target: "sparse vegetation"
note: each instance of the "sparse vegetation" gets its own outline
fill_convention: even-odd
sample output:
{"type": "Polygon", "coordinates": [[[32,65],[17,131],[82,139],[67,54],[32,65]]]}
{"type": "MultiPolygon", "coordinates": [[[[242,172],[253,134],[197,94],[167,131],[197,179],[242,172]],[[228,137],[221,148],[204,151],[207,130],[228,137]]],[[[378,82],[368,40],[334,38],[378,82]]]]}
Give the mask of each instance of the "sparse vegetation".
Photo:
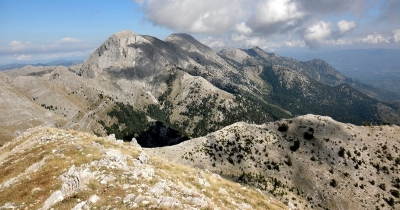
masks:
{"type": "Polygon", "coordinates": [[[286,132],[289,128],[288,124],[284,123],[283,122],[280,126],[279,124],[278,131],[282,132],[286,132]]]}
{"type": "MultiPolygon", "coordinates": [[[[144,208],[168,208],[153,199],[154,189],[161,186],[166,186],[158,196],[166,197],[188,207],[199,205],[184,197],[195,198],[206,202],[201,204],[206,208],[212,206],[233,209],[238,208],[238,204],[245,203],[255,209],[281,209],[286,206],[273,200],[266,202],[269,198],[252,188],[245,188],[211,173],[166,161],[162,159],[150,157],[149,163],[138,167],[138,163],[133,164],[133,160],[139,157],[140,151],[126,143],[120,143],[86,133],[78,133],[74,131],[67,131],[51,128],[37,128],[26,135],[0,149],[2,155],[11,152],[19,155],[2,156],[3,163],[0,167],[0,183],[4,183],[12,177],[17,177],[19,183],[11,183],[7,188],[0,184],[0,208],[6,205],[15,205],[19,208],[40,209],[53,192],[60,190],[65,181],[59,178],[73,167],[84,170],[86,174],[97,172],[100,176],[91,178],[87,184],[80,186],[84,177],[74,178],[74,184],[81,187],[76,189],[69,195],[56,202],[51,207],[55,209],[72,209],[78,204],[83,202],[89,208],[98,208],[103,207],[121,209],[144,208]],[[42,160],[46,163],[42,166],[38,166],[39,170],[29,170],[30,166],[42,160]],[[154,174],[149,174],[152,178],[145,178],[142,174],[151,167],[154,174]],[[116,177],[106,185],[101,181],[102,177],[116,177]],[[148,200],[148,202],[133,202],[136,197],[148,200]],[[130,170],[123,170],[119,164],[124,162],[130,170]],[[94,195],[99,198],[94,202],[87,201],[94,195]],[[102,161],[109,163],[98,167],[98,165],[102,161]],[[6,169],[10,167],[14,169],[12,173],[6,169]],[[18,178],[19,173],[23,175],[23,179],[18,178]],[[201,184],[198,180],[203,180],[206,184],[201,184]],[[21,146],[27,148],[20,151],[21,146]],[[122,159],[112,155],[120,155],[122,159]],[[174,196],[177,192],[182,196],[174,196]],[[132,178],[133,174],[139,178],[132,178]],[[24,177],[29,174],[28,180],[24,177]],[[207,188],[206,192],[201,190],[207,188]],[[215,202],[211,197],[216,198],[215,202]],[[186,190],[184,194],[180,192],[186,190]]],[[[77,186],[70,186],[71,190],[77,186]]]]}
{"type": "Polygon", "coordinates": [[[314,138],[314,132],[313,128],[309,128],[308,131],[304,132],[304,133],[303,137],[308,140],[310,140],[314,138]]]}
{"type": "Polygon", "coordinates": [[[337,181],[334,179],[332,179],[330,183],[330,186],[336,188],[337,186],[337,181]]]}

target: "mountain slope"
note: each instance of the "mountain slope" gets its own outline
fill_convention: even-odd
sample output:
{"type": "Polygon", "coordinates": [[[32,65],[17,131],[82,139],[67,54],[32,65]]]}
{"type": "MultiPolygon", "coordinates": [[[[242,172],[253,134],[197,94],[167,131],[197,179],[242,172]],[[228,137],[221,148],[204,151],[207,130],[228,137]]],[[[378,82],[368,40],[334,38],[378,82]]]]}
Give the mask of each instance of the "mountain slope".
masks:
{"type": "Polygon", "coordinates": [[[400,126],[357,126],[337,122],[328,117],[309,115],[257,125],[240,122],[203,137],[193,139],[171,147],[144,149],[149,154],[153,154],[179,163],[209,170],[237,181],[252,185],[283,201],[290,201],[300,209],[352,209],[399,208],[400,202],[399,194],[400,186],[400,141],[398,137],[400,133],[400,126]]]}
{"type": "MultiPolygon", "coordinates": [[[[129,31],[122,31],[111,36],[80,65],[68,67],[37,67],[29,66],[16,70],[3,72],[9,77],[7,86],[20,94],[12,96],[30,100],[31,106],[40,106],[48,110],[51,119],[39,120],[35,125],[50,122],[61,128],[70,128],[94,132],[100,135],[115,133],[120,138],[128,141],[133,137],[137,137],[140,142],[158,132],[147,146],[155,145],[162,146],[178,143],[177,139],[202,136],[236,122],[243,121],[260,124],[264,122],[311,113],[330,116],[334,119],[360,125],[364,123],[391,123],[400,124],[400,109],[393,104],[378,101],[359,92],[342,82],[346,78],[321,60],[301,62],[267,53],[256,47],[248,50],[231,49],[220,55],[187,34],[173,34],[163,41],[150,36],[136,34],[129,31]],[[169,129],[180,134],[170,142],[158,128],[169,129]],[[137,120],[128,116],[137,116],[137,120]]],[[[8,121],[4,120],[0,124],[5,139],[9,140],[28,127],[21,124],[21,129],[7,132],[8,121]]],[[[30,116],[40,115],[37,119],[43,118],[44,113],[34,113],[33,109],[28,110],[30,116]]],[[[7,110],[13,108],[11,103],[6,105],[2,111],[7,117],[7,110]]],[[[23,122],[28,122],[30,118],[21,117],[23,122]]]]}
{"type": "Polygon", "coordinates": [[[220,54],[230,59],[237,60],[240,65],[243,65],[247,63],[263,63],[266,65],[275,65],[284,66],[317,81],[330,86],[336,86],[342,84],[348,84],[359,91],[369,96],[378,100],[392,102],[390,101],[400,100],[400,95],[386,90],[375,88],[371,86],[363,84],[352,79],[346,77],[331,66],[326,62],[320,59],[314,59],[306,62],[298,61],[294,59],[285,57],[281,57],[273,53],[267,53],[257,47],[252,47],[254,48],[244,50],[236,49],[229,49],[220,51],[220,54]],[[242,54],[240,58],[235,55],[244,53],[249,54],[244,59],[242,54]]]}
{"type": "Polygon", "coordinates": [[[310,78],[325,84],[333,86],[337,85],[342,84],[346,77],[336,70],[327,63],[319,59],[315,59],[310,61],[304,62],[298,61],[291,58],[281,57],[273,53],[267,53],[258,47],[254,47],[250,49],[244,50],[247,54],[254,58],[256,58],[262,62],[266,62],[267,65],[277,65],[284,66],[288,68],[296,71],[310,78]]]}
{"type": "Polygon", "coordinates": [[[261,76],[265,80],[272,85],[274,91],[268,96],[280,106],[288,110],[291,110],[294,115],[303,115],[309,113],[317,113],[328,116],[333,116],[336,120],[358,124],[361,122],[372,122],[376,123],[382,121],[378,108],[379,102],[355,90],[346,84],[343,84],[331,87],[311,79],[299,73],[282,66],[274,66],[270,68],[265,68],[261,76]]]}
{"type": "MultiPolygon", "coordinates": [[[[124,79],[145,82],[146,86],[152,86],[150,92],[158,101],[153,102],[161,105],[172,101],[160,101],[158,97],[168,95],[168,81],[176,70],[186,72],[194,76],[201,76],[216,87],[234,95],[245,96],[246,103],[266,108],[263,115],[269,115],[269,119],[275,119],[290,114],[297,115],[311,113],[331,116],[335,119],[345,122],[351,122],[359,125],[365,122],[374,123],[381,122],[400,123],[400,119],[387,116],[389,112],[398,114],[398,110],[391,104],[378,102],[352,89],[354,88],[375,97],[384,95],[382,91],[378,91],[349,80],[324,61],[317,59],[310,61],[302,62],[267,53],[256,47],[246,50],[231,49],[223,51],[218,54],[208,47],[202,44],[189,35],[185,34],[172,34],[163,41],[149,36],[141,36],[125,30],[112,36],[83,64],[81,72],[99,71],[112,72],[111,78],[117,78],[122,75],[120,79],[124,79]],[[287,81],[277,73],[269,78],[265,78],[265,70],[272,66],[284,66],[287,70],[285,75],[293,78],[305,76],[309,82],[304,84],[297,80],[296,84],[304,87],[299,90],[295,87],[279,93],[273,92],[279,89],[273,82],[277,79],[284,89],[287,81]],[[97,63],[107,64],[96,68],[97,63]],[[280,97],[279,95],[290,95],[290,97],[280,97]],[[344,85],[350,83],[352,87],[344,85]],[[298,95],[303,95],[303,97],[294,97],[298,95]],[[381,110],[387,110],[384,114],[381,110]],[[341,105],[340,101],[346,103],[341,105]],[[299,105],[298,101],[304,104],[299,105]]],[[[197,136],[206,134],[191,131],[184,130],[190,134],[197,136]]],[[[178,126],[183,121],[175,121],[178,126]]],[[[172,102],[171,107],[177,107],[172,102]]],[[[164,110],[164,112],[171,112],[171,110],[164,110]]],[[[241,118],[236,120],[249,120],[241,118]]]]}
{"type": "Polygon", "coordinates": [[[0,209],[93,209],[194,209],[288,209],[285,205],[251,188],[226,180],[211,172],[180,165],[155,157],[149,156],[141,150],[140,146],[115,140],[112,135],[106,138],[95,136],[91,134],[45,127],[38,127],[29,130],[0,148],[0,209]]]}
{"type": "MultiPolygon", "coordinates": [[[[0,82],[5,82],[3,87],[8,89],[3,91],[2,99],[1,114],[4,118],[0,122],[2,132],[14,132],[14,135],[5,135],[0,138],[6,141],[10,140],[20,133],[24,132],[28,128],[40,125],[53,125],[58,127],[79,129],[86,131],[90,131],[104,134],[103,128],[97,121],[105,118],[107,113],[115,106],[114,101],[108,97],[103,97],[103,94],[89,83],[65,67],[25,67],[18,70],[3,72],[11,76],[2,76],[0,82]],[[3,95],[12,90],[13,94],[3,95]]],[[[104,120],[112,120],[107,118],[104,120]]]]}

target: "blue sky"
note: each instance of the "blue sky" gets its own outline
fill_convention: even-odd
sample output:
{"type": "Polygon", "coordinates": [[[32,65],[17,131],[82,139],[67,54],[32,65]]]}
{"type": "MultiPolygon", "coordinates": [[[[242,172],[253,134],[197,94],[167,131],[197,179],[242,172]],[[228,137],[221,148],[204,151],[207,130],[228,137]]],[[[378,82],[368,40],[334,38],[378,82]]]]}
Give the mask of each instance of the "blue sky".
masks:
{"type": "Polygon", "coordinates": [[[224,46],[246,48],[258,46],[269,52],[313,52],[346,49],[383,48],[400,49],[400,0],[234,0],[112,0],[70,0],[66,1],[56,0],[0,0],[0,64],[24,62],[29,63],[42,62],[61,59],[84,59],[113,33],[124,30],[130,30],[139,34],[150,35],[162,39],[175,32],[189,33],[206,45],[216,48],[224,46]]]}

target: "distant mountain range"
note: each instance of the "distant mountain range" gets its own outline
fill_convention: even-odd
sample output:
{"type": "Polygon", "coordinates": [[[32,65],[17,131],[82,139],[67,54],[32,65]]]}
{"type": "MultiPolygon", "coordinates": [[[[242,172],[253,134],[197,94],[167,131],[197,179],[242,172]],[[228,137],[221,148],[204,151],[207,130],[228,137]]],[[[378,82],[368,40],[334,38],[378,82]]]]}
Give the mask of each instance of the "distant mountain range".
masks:
{"type": "Polygon", "coordinates": [[[400,50],[396,49],[360,49],[358,50],[344,50],[320,52],[301,52],[303,53],[290,52],[284,53],[287,55],[300,60],[307,60],[315,58],[319,58],[324,60],[346,76],[370,85],[376,87],[400,94],[400,71],[400,63],[399,59],[400,55],[400,50]]]}
{"type": "Polygon", "coordinates": [[[27,64],[24,64],[16,63],[10,64],[0,65],[0,71],[9,70],[20,68],[27,66],[66,66],[70,66],[80,64],[84,62],[81,60],[68,60],[70,61],[64,60],[55,60],[57,61],[53,61],[46,63],[27,64]]]}

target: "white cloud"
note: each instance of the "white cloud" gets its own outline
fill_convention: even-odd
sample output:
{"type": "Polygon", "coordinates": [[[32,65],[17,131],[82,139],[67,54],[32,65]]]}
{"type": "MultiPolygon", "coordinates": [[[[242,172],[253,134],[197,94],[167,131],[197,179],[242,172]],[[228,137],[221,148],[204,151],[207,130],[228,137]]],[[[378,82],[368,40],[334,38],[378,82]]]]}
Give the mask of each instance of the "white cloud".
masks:
{"type": "Polygon", "coordinates": [[[141,1],[145,9],[145,17],[157,25],[163,26],[181,32],[199,33],[220,34],[232,29],[244,16],[245,14],[243,1],[239,0],[204,0],[200,1],[196,0],[145,0],[141,1]]]}
{"type": "Polygon", "coordinates": [[[266,34],[272,34],[277,33],[300,26],[302,22],[306,15],[303,11],[300,11],[296,3],[290,0],[265,0],[263,1],[258,1],[258,3],[255,7],[254,13],[251,16],[247,22],[247,25],[251,27],[255,31],[260,32],[266,34]]]}
{"type": "Polygon", "coordinates": [[[329,22],[319,21],[318,23],[310,27],[305,31],[304,38],[306,45],[313,49],[317,48],[322,44],[323,44],[326,39],[330,38],[332,33],[331,30],[331,23],[329,22]]]}
{"type": "Polygon", "coordinates": [[[347,45],[353,42],[343,38],[346,34],[355,29],[357,25],[354,21],[344,20],[339,20],[335,26],[330,22],[328,22],[323,18],[334,15],[336,18],[342,14],[347,16],[360,16],[362,12],[367,11],[368,0],[356,0],[352,1],[344,0],[217,0],[135,0],[144,10],[145,18],[154,24],[160,26],[179,32],[196,33],[214,37],[218,39],[216,35],[224,35],[219,37],[219,41],[208,41],[209,45],[217,46],[223,43],[228,44],[233,44],[237,46],[248,46],[252,44],[260,46],[264,45],[272,46],[265,41],[268,37],[269,43],[276,42],[280,43],[279,46],[308,46],[314,49],[324,44],[333,45],[347,45]],[[283,39],[282,33],[289,38],[283,39]],[[297,36],[292,39],[291,36],[297,36]],[[303,39],[296,41],[292,40],[303,39]]]}
{"type": "Polygon", "coordinates": [[[239,23],[235,25],[235,31],[236,31],[241,34],[245,35],[249,35],[254,31],[251,28],[246,25],[246,23],[242,22],[243,23],[239,23]]]}
{"type": "Polygon", "coordinates": [[[282,47],[282,44],[279,42],[272,42],[266,41],[268,40],[263,37],[248,37],[248,38],[242,41],[242,47],[249,48],[256,46],[268,51],[274,51],[278,48],[282,47]]]}
{"type": "Polygon", "coordinates": [[[81,41],[75,38],[65,37],[66,38],[62,38],[59,42],[70,43],[74,43],[79,42],[81,41]]]}
{"type": "Polygon", "coordinates": [[[316,49],[323,45],[340,46],[349,45],[353,44],[353,41],[343,38],[342,37],[357,26],[356,22],[350,21],[342,20],[337,23],[337,30],[332,30],[332,23],[330,22],[319,21],[318,23],[311,26],[306,29],[303,35],[304,40],[306,45],[312,49],[316,49]]]}
{"type": "Polygon", "coordinates": [[[50,45],[49,47],[54,48],[63,46],[66,47],[71,47],[73,45],[81,45],[78,43],[82,42],[80,40],[75,38],[66,37],[64,38],[63,38],[56,42],[50,45]]]}
{"type": "Polygon", "coordinates": [[[361,39],[358,41],[362,43],[373,44],[378,44],[387,43],[391,42],[389,41],[390,39],[384,37],[382,34],[376,32],[373,34],[367,35],[367,37],[361,39]]]}
{"type": "MultiPolygon", "coordinates": [[[[323,16],[331,14],[337,15],[342,14],[359,14],[366,10],[367,0],[355,0],[351,1],[345,0],[217,0],[133,0],[144,8],[145,18],[154,24],[161,26],[180,32],[211,34],[221,34],[234,31],[246,35],[257,33],[253,36],[264,36],[278,33],[282,33],[303,27],[305,23],[311,19],[323,20],[323,16]]],[[[339,27],[342,34],[356,27],[354,22],[341,21],[339,27]]]]}
{"type": "Polygon", "coordinates": [[[393,30],[392,32],[392,36],[390,40],[391,42],[396,43],[400,42],[400,29],[396,29],[398,30],[393,30]]]}
{"type": "Polygon", "coordinates": [[[19,41],[14,40],[10,42],[9,45],[12,50],[17,51],[23,49],[25,49],[32,46],[33,45],[29,42],[21,43],[23,42],[19,41]]]}
{"type": "Polygon", "coordinates": [[[249,38],[245,35],[236,33],[232,33],[231,36],[232,41],[237,42],[241,42],[249,38]]]}
{"type": "Polygon", "coordinates": [[[200,42],[212,48],[220,48],[226,46],[225,40],[213,38],[214,37],[207,37],[207,38],[200,40],[200,42]]]}
{"type": "Polygon", "coordinates": [[[342,20],[337,23],[338,30],[339,28],[339,33],[342,35],[348,32],[356,27],[358,25],[355,22],[351,21],[342,20]]]}
{"type": "Polygon", "coordinates": [[[31,55],[21,54],[14,54],[13,59],[14,60],[24,61],[31,60],[32,56],[31,55]]]}
{"type": "Polygon", "coordinates": [[[286,41],[285,44],[285,46],[290,47],[304,47],[305,45],[304,41],[302,40],[289,40],[291,41],[286,41]]]}
{"type": "Polygon", "coordinates": [[[264,35],[278,33],[301,26],[307,15],[304,11],[300,10],[295,0],[245,0],[201,0],[134,0],[138,3],[143,6],[145,13],[145,18],[157,25],[165,27],[181,32],[215,34],[220,34],[234,31],[246,35],[250,35],[255,31],[264,35]]]}

